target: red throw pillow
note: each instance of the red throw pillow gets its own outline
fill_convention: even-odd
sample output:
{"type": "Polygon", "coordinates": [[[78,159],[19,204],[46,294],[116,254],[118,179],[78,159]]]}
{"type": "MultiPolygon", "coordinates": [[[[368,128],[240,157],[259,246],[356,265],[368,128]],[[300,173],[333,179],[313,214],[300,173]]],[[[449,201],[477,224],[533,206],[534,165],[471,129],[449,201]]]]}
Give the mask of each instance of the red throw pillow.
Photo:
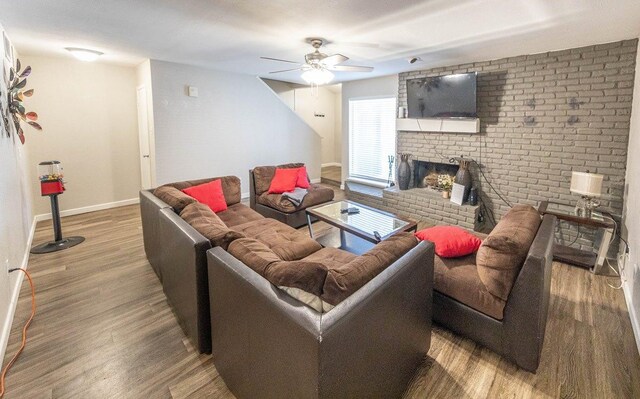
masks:
{"type": "Polygon", "coordinates": [[[301,166],[303,167],[298,168],[298,176],[296,184],[296,187],[306,189],[310,187],[309,181],[307,175],[307,171],[305,166],[301,166]]]}
{"type": "Polygon", "coordinates": [[[182,190],[184,193],[192,197],[201,203],[208,205],[214,213],[220,212],[227,209],[227,205],[222,188],[221,180],[219,178],[208,183],[190,187],[182,190]]]}
{"type": "Polygon", "coordinates": [[[290,192],[295,189],[298,178],[299,171],[297,170],[300,168],[277,168],[274,176],[270,184],[268,192],[271,194],[280,194],[286,192],[290,192]]]}
{"type": "Polygon", "coordinates": [[[465,230],[455,226],[436,226],[418,231],[415,235],[418,239],[432,241],[435,245],[435,251],[437,255],[443,258],[452,258],[465,256],[474,253],[482,245],[482,240],[474,235],[465,230]]]}

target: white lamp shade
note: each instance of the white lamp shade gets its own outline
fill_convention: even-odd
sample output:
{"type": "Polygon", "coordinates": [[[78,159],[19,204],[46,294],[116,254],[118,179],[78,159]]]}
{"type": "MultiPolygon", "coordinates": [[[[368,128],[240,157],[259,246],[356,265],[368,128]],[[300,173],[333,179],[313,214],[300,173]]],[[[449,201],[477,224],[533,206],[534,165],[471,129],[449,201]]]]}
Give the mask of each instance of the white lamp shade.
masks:
{"type": "Polygon", "coordinates": [[[325,69],[320,69],[315,68],[305,71],[301,76],[304,81],[305,80],[308,84],[323,85],[329,83],[333,79],[334,75],[329,71],[325,69]]]}
{"type": "Polygon", "coordinates": [[[603,175],[580,172],[572,172],[570,191],[577,194],[590,197],[599,197],[602,192],[602,184],[604,176],[603,175]]]}

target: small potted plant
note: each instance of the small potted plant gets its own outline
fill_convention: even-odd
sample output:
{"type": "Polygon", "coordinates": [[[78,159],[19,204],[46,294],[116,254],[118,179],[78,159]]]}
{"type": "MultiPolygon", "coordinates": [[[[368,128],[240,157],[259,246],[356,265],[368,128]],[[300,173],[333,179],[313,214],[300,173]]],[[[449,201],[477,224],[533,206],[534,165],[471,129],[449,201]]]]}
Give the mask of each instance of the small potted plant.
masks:
{"type": "Polygon", "coordinates": [[[446,199],[450,198],[450,192],[453,184],[453,180],[452,176],[444,174],[442,174],[438,176],[438,187],[442,192],[442,197],[446,199]]]}

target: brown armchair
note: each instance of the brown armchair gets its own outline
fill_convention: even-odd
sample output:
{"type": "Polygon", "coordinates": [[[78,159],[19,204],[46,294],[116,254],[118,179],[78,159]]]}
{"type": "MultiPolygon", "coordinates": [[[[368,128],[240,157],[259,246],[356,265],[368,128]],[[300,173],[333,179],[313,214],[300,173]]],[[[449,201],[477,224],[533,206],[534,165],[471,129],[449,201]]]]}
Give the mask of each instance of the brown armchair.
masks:
{"type": "Polygon", "coordinates": [[[302,226],[307,223],[306,214],[306,208],[318,205],[327,202],[332,201],[334,197],[334,192],[332,189],[315,184],[311,184],[307,194],[302,203],[298,206],[293,205],[290,201],[282,198],[282,194],[269,194],[268,190],[275,173],[276,168],[297,168],[305,165],[301,163],[293,163],[276,166],[259,166],[249,171],[250,197],[250,207],[264,216],[278,220],[295,228],[302,226]]]}

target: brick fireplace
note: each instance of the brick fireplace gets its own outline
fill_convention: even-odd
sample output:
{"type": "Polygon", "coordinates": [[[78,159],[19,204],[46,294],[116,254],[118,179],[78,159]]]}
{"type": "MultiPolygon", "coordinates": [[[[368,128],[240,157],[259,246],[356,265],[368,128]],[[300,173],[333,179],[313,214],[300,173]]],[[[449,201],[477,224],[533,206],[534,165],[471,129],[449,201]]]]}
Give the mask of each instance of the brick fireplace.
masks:
{"type": "MultiPolygon", "coordinates": [[[[633,85],[637,44],[637,39],[571,49],[492,60],[400,73],[398,83],[398,106],[407,106],[406,80],[410,79],[459,73],[478,72],[477,100],[481,131],[477,134],[398,131],[396,152],[413,154],[413,159],[442,160],[442,156],[461,156],[476,159],[492,184],[509,202],[537,206],[543,200],[554,200],[571,204],[578,198],[569,191],[571,171],[589,171],[605,175],[602,203],[615,214],[622,214],[633,85]]],[[[471,170],[474,183],[484,204],[499,220],[509,208],[478,174],[478,169],[475,165],[471,170]]],[[[412,195],[424,189],[415,188],[396,194],[384,193],[390,200],[402,195],[415,202],[424,197],[412,195]]],[[[586,249],[594,244],[582,233],[575,244],[586,249]]],[[[409,211],[415,204],[396,204],[392,211],[409,211]]],[[[576,234],[567,230],[567,239],[574,239],[576,234]]]]}

